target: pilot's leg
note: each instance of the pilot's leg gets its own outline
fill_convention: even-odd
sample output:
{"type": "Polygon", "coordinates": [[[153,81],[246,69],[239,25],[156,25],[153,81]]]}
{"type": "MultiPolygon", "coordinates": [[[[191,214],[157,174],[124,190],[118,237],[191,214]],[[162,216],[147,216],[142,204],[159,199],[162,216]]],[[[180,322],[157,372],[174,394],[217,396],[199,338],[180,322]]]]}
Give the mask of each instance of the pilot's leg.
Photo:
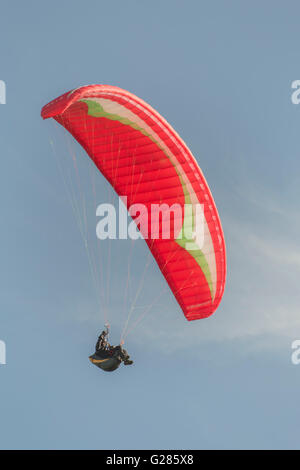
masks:
{"type": "Polygon", "coordinates": [[[124,362],[124,365],[130,365],[134,363],[132,362],[134,361],[130,360],[130,357],[128,353],[125,349],[122,349],[122,358],[124,362]]]}

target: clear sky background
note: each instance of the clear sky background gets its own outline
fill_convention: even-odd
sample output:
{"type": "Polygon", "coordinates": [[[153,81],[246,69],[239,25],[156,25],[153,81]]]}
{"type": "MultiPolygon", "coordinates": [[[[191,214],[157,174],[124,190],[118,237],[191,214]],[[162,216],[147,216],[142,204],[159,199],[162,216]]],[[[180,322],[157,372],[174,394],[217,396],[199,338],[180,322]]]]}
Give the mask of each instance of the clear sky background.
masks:
{"type": "MultiPolygon", "coordinates": [[[[300,367],[291,363],[291,342],[300,338],[299,157],[300,106],[291,104],[291,82],[300,78],[299,27],[300,2],[178,1],[46,1],[1,1],[0,58],[0,79],[7,83],[7,105],[0,105],[1,205],[0,339],[7,343],[7,365],[0,367],[0,448],[97,448],[112,449],[153,448],[183,449],[246,448],[299,448],[300,411],[299,406],[300,367]],[[44,104],[72,88],[93,83],[117,85],[134,93],[155,107],[186,141],[200,165],[213,192],[224,228],[228,258],[228,277],[224,298],[217,312],[209,319],[188,323],[168,290],[125,344],[136,364],[110,374],[99,371],[87,360],[103,323],[84,248],[69,203],[56,159],[64,161],[64,172],[73,167],[66,138],[54,122],[40,120],[40,109],[44,104]]],[[[102,272],[110,271],[110,319],[113,343],[118,341],[124,313],[124,295],[131,241],[104,242],[102,272]]],[[[130,263],[132,283],[129,297],[133,297],[148,261],[139,307],[146,305],[165,288],[165,282],[141,241],[135,243],[130,263]]],[[[89,212],[89,234],[93,247],[96,220],[89,197],[89,175],[94,169],[82,150],[74,143],[89,212]]],[[[101,175],[96,173],[98,203],[116,199],[101,175]]]]}

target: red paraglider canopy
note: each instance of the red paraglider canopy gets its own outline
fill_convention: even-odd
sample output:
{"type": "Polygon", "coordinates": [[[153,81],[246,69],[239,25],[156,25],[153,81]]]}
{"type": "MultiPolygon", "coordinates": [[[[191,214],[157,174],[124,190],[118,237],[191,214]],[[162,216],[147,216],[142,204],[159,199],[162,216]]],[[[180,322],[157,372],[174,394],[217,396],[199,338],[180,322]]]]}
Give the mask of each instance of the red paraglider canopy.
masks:
{"type": "Polygon", "coordinates": [[[97,167],[113,187],[119,196],[126,196],[128,207],[134,204],[142,204],[151,210],[153,204],[160,205],[162,212],[167,211],[174,203],[182,207],[183,219],[178,229],[167,239],[153,237],[150,229],[140,224],[139,228],[160,269],[188,320],[200,319],[211,315],[217,308],[224,292],[226,272],[225,242],[219,216],[209,187],[194,157],[184,142],[169,124],[149,105],[134,95],[117,87],[104,85],[89,85],[67,92],[44,107],[41,114],[44,119],[52,117],[69,131],[84,148],[97,167]],[[189,227],[194,235],[197,230],[196,206],[203,206],[203,240],[200,246],[194,236],[189,238],[185,234],[184,227],[189,227]],[[193,208],[188,216],[187,205],[193,208]]]}

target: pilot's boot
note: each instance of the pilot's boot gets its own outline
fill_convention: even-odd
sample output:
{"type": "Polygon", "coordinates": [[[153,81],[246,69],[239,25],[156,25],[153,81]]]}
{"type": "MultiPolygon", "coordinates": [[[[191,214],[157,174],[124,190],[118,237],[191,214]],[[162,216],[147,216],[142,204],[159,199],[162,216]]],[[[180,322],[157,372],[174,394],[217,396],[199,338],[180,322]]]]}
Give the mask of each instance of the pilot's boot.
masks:
{"type": "Polygon", "coordinates": [[[130,357],[126,350],[123,350],[123,357],[124,365],[130,365],[134,363],[132,362],[134,361],[130,360],[130,357]]]}
{"type": "Polygon", "coordinates": [[[129,365],[133,364],[133,361],[129,359],[125,359],[124,361],[124,365],[129,365]]]}

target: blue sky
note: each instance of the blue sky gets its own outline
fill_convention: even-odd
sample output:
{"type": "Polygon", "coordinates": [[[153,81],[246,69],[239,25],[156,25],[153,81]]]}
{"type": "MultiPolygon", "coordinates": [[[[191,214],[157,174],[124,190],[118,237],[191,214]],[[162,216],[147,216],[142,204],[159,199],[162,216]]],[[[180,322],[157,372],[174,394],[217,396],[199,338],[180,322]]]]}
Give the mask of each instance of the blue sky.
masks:
{"type": "MultiPolygon", "coordinates": [[[[0,449],[87,448],[186,448],[299,448],[299,403],[300,367],[291,364],[291,342],[300,337],[299,296],[299,192],[299,138],[300,108],[291,102],[291,82],[299,78],[299,2],[204,2],[82,1],[1,2],[0,77],[7,85],[7,105],[0,105],[1,141],[1,298],[0,337],[7,345],[7,364],[0,367],[0,449]],[[93,169],[85,155],[53,122],[40,120],[40,109],[44,104],[68,90],[89,83],[115,84],[145,99],[169,121],[191,148],[211,187],[224,228],[228,258],[228,278],[224,298],[216,314],[206,320],[188,323],[168,290],[128,340],[127,347],[135,362],[134,367],[123,367],[113,374],[103,374],[87,361],[103,323],[84,250],[56,160],[62,158],[64,171],[71,171],[69,144],[75,149],[89,212],[89,234],[95,229],[88,179],[93,169]]],[[[103,273],[110,269],[110,319],[113,343],[119,340],[130,241],[115,241],[103,245],[103,273]]],[[[165,289],[164,282],[151,258],[142,291],[140,307],[165,289]]],[[[143,241],[135,243],[130,263],[133,296],[149,258],[143,241]]],[[[116,200],[100,173],[96,180],[98,202],[116,200]]]]}

